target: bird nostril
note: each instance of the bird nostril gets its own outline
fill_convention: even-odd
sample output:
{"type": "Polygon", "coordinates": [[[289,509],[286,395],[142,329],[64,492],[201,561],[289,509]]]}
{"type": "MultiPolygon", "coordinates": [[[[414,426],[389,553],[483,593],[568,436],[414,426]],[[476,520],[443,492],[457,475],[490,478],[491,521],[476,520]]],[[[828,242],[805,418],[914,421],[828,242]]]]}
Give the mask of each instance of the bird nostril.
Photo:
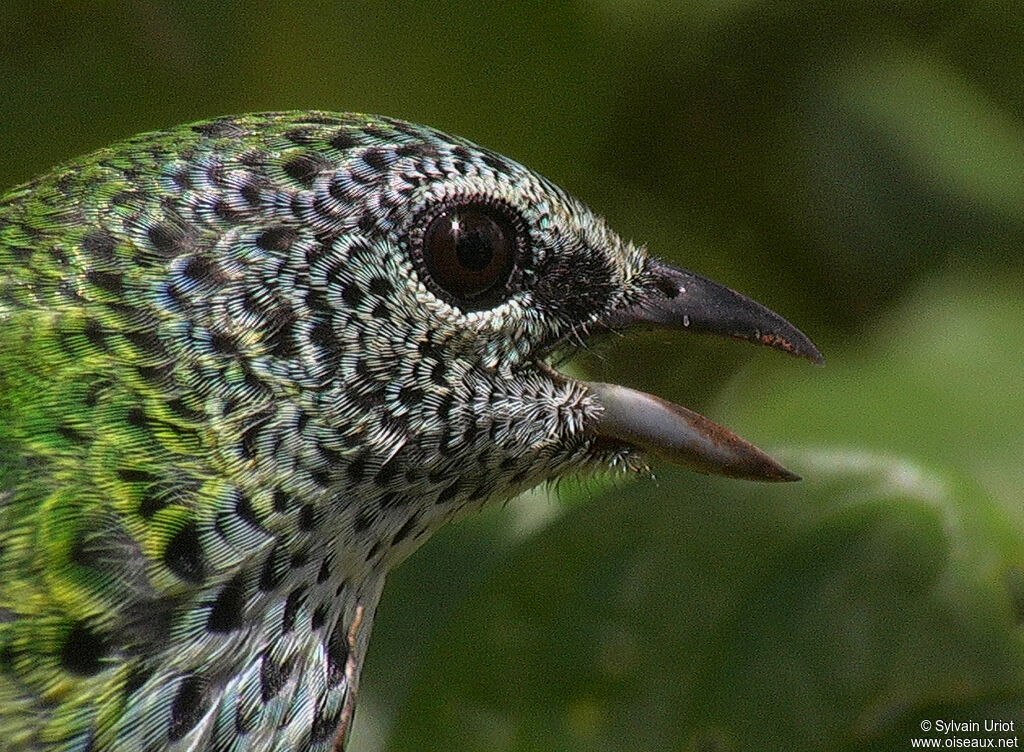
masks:
{"type": "Polygon", "coordinates": [[[666,296],[670,300],[674,299],[682,293],[685,293],[685,289],[671,280],[664,277],[658,277],[655,283],[656,288],[666,296]]]}

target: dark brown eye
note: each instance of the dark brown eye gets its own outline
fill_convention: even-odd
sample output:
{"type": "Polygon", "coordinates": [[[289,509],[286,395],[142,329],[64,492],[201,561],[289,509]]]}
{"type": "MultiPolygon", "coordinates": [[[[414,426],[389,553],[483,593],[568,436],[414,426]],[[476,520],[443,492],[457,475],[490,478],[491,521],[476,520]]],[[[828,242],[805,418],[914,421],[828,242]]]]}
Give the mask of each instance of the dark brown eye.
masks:
{"type": "Polygon", "coordinates": [[[423,264],[433,283],[460,305],[470,310],[478,310],[495,304],[502,298],[514,267],[519,247],[518,234],[513,222],[506,212],[486,204],[466,204],[448,208],[431,219],[422,236],[421,254],[423,264]]]}

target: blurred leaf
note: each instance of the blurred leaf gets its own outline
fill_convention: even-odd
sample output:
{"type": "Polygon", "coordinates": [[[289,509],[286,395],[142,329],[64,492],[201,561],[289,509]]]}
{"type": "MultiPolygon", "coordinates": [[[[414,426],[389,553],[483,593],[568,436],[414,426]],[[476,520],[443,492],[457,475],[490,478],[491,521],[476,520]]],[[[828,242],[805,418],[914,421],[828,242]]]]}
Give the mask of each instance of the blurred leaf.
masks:
{"type": "MultiPolygon", "coordinates": [[[[834,357],[826,370],[747,371],[724,398],[731,424],[761,438],[775,436],[822,448],[781,452],[808,479],[797,485],[764,487],[667,471],[654,484],[640,482],[569,513],[496,565],[437,631],[386,748],[395,752],[428,748],[452,750],[906,750],[924,718],[1024,720],[1024,521],[972,480],[1021,464],[1024,307],[1019,285],[960,280],[937,282],[914,297],[876,340],[834,357]]],[[[1021,485],[986,485],[996,494],[1021,485]]]]}
{"type": "Polygon", "coordinates": [[[989,542],[990,527],[969,521],[981,506],[997,521],[992,505],[972,488],[922,473],[903,461],[817,454],[814,480],[797,487],[766,489],[668,472],[655,489],[639,485],[559,522],[522,548],[465,601],[438,634],[387,749],[503,750],[836,749],[905,748],[916,723],[972,702],[979,717],[1000,717],[1024,692],[1024,649],[1006,576],[1018,576],[1024,552],[1020,539],[989,542]]]}
{"type": "Polygon", "coordinates": [[[1024,222],[1024,124],[987,97],[954,69],[938,60],[907,47],[891,47],[864,56],[842,70],[838,88],[861,117],[871,122],[885,138],[900,145],[917,173],[926,176],[938,190],[958,192],[962,199],[977,207],[1024,222]]]}
{"type": "Polygon", "coordinates": [[[908,298],[877,335],[851,348],[826,354],[829,363],[824,371],[811,371],[796,364],[782,370],[761,357],[751,362],[722,394],[720,415],[729,426],[753,436],[812,445],[843,445],[904,454],[938,467],[949,467],[971,475],[1023,522],[1024,441],[1024,279],[1018,273],[986,277],[964,272],[931,281],[908,298]]]}

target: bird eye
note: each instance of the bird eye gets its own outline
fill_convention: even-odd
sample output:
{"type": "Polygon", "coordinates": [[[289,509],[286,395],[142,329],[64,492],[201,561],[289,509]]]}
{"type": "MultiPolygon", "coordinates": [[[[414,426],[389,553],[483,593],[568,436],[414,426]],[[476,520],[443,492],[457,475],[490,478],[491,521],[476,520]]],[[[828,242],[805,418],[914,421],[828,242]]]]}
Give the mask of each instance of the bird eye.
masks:
{"type": "Polygon", "coordinates": [[[505,291],[514,268],[519,248],[519,235],[515,223],[505,210],[487,204],[475,203],[450,207],[432,217],[423,231],[420,250],[423,266],[434,284],[461,306],[470,310],[478,310],[497,303],[505,291]]]}

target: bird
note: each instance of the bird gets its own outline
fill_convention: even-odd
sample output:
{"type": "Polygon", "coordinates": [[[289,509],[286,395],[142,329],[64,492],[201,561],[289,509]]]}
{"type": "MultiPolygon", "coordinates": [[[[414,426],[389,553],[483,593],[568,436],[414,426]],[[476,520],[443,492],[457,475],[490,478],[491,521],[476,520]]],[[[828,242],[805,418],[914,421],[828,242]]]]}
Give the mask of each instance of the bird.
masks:
{"type": "Polygon", "coordinates": [[[721,284],[658,259],[617,235],[586,205],[529,168],[462,138],[385,116],[293,110],[217,118],[132,137],[52,170],[0,197],[0,749],[23,752],[340,752],[346,745],[375,611],[387,574],[442,525],[538,484],[590,470],[643,471],[651,455],[699,471],[767,482],[799,479],[755,446],[688,408],[624,386],[572,378],[557,367],[594,338],[650,326],[743,339],[821,363],[812,340],[778,314],[721,284]]]}

